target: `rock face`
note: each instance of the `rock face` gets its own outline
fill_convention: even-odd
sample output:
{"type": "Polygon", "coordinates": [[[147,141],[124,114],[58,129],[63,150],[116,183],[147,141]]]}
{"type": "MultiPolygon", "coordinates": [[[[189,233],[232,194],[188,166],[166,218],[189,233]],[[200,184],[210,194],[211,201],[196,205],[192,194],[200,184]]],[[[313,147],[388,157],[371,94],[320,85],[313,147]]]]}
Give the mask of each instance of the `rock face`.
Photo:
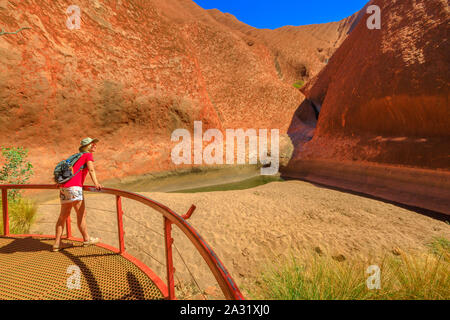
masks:
{"type": "Polygon", "coordinates": [[[248,45],[255,43],[261,42],[271,49],[277,69],[278,76],[284,80],[288,80],[292,83],[299,80],[308,80],[319,72],[326,64],[335,51],[341,44],[360,19],[362,11],[358,12],[351,16],[341,21],[322,24],[309,25],[300,27],[290,26],[285,26],[275,30],[263,29],[257,29],[242,23],[232,16],[214,9],[208,11],[215,20],[233,30],[243,34],[243,38],[247,40],[248,45]]]}
{"type": "Polygon", "coordinates": [[[295,80],[307,79],[317,73],[346,36],[357,16],[330,24],[300,27],[288,27],[277,30],[257,30],[237,21],[233,16],[215,11],[203,10],[190,0],[78,1],[81,12],[81,29],[69,30],[65,22],[73,13],[66,13],[71,1],[1,0],[0,5],[0,27],[8,31],[15,31],[23,27],[31,27],[16,34],[0,35],[0,145],[22,146],[30,150],[30,159],[36,168],[33,182],[49,183],[54,165],[76,151],[79,141],[86,136],[99,138],[101,142],[96,156],[100,179],[114,178],[175,169],[170,157],[172,131],[178,128],[192,129],[194,120],[203,120],[203,127],[223,130],[227,128],[277,128],[286,133],[292,114],[304,97],[292,84],[295,80]]]}
{"type": "Polygon", "coordinates": [[[366,192],[415,205],[450,212],[449,194],[450,146],[449,65],[450,61],[448,39],[449,7],[447,1],[433,0],[398,1],[374,0],[368,4],[380,6],[381,12],[381,29],[370,30],[366,23],[369,13],[361,20],[335,53],[327,65],[303,90],[307,98],[295,113],[288,132],[294,142],[295,147],[294,154],[285,173],[292,176],[309,176],[313,180],[366,192]],[[404,196],[400,196],[399,188],[380,191],[381,185],[395,184],[391,178],[398,182],[402,180],[411,184],[404,191],[404,196]],[[380,179],[372,185],[368,182],[372,168],[380,179]],[[422,189],[420,200],[413,198],[418,189],[429,185],[428,191],[422,189]],[[400,174],[396,167],[410,168],[408,172],[400,174]],[[435,205],[426,202],[428,196],[434,199],[435,205]],[[339,168],[345,171],[345,175],[335,173],[339,168]],[[416,186],[420,179],[422,186],[416,186]]]}

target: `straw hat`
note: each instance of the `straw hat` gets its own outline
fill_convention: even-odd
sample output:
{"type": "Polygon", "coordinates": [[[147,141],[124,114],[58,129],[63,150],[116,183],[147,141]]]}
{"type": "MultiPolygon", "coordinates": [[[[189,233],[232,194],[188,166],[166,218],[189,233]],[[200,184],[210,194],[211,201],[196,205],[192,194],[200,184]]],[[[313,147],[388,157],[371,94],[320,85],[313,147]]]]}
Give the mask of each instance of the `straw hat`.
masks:
{"type": "Polygon", "coordinates": [[[95,143],[99,141],[98,139],[93,139],[89,137],[86,138],[82,140],[81,140],[79,149],[80,149],[92,143],[95,143]]]}

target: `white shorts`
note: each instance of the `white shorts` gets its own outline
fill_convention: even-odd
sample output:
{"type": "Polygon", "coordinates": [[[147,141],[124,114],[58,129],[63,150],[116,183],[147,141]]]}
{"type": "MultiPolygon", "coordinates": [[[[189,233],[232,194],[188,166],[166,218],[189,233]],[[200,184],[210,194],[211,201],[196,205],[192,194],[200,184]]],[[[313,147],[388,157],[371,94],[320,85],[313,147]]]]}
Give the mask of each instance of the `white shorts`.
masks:
{"type": "Polygon", "coordinates": [[[76,186],[71,186],[73,187],[64,188],[60,188],[60,196],[61,204],[69,203],[71,202],[78,201],[82,201],[83,199],[83,191],[82,187],[76,186]]]}

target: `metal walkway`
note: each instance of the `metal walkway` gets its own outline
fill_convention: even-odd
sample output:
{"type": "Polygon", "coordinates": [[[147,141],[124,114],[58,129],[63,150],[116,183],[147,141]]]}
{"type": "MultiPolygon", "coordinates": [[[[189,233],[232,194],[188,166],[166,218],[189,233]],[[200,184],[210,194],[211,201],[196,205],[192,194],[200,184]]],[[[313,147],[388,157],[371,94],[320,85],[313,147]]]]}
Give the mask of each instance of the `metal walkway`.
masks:
{"type": "Polygon", "coordinates": [[[63,242],[74,246],[56,253],[51,251],[55,236],[51,235],[12,235],[9,230],[8,189],[58,189],[57,185],[12,185],[0,184],[3,228],[3,236],[0,236],[0,299],[103,299],[167,299],[171,300],[176,299],[175,293],[174,276],[172,227],[177,227],[185,234],[205,261],[220,287],[226,299],[242,300],[244,297],[223,264],[212,249],[191,224],[187,222],[195,209],[193,204],[185,215],[180,215],[160,203],[139,194],[111,188],[104,188],[97,190],[91,186],[83,186],[84,192],[94,192],[113,195],[116,203],[117,224],[119,248],[115,248],[102,243],[89,247],[83,247],[80,239],[72,237],[70,215],[66,222],[66,238],[63,242]],[[125,246],[125,237],[123,223],[122,197],[142,203],[164,217],[164,234],[166,269],[165,277],[156,274],[139,260],[127,253],[125,246]],[[165,278],[166,284],[161,278],[165,278]]]}
{"type": "Polygon", "coordinates": [[[0,299],[25,300],[48,300],[59,299],[82,300],[145,300],[164,299],[163,295],[147,274],[130,261],[119,254],[98,246],[83,247],[81,242],[66,239],[61,241],[65,245],[74,246],[57,252],[51,252],[54,239],[33,237],[0,237],[0,299]]]}

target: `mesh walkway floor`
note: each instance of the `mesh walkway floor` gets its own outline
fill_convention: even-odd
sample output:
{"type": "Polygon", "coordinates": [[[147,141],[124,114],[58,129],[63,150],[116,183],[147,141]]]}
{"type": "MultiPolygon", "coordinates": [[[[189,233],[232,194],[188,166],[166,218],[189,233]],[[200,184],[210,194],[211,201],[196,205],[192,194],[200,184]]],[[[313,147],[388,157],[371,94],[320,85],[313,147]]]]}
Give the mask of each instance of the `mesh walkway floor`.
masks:
{"type": "Polygon", "coordinates": [[[0,237],[0,299],[31,300],[37,299],[46,300],[51,299],[85,300],[102,299],[141,300],[164,299],[161,291],[144,272],[131,262],[118,254],[104,248],[96,246],[83,247],[81,242],[63,239],[62,243],[74,245],[59,252],[51,252],[54,239],[33,237],[17,238],[10,238],[0,237]],[[79,286],[76,285],[79,278],[79,286]]]}

